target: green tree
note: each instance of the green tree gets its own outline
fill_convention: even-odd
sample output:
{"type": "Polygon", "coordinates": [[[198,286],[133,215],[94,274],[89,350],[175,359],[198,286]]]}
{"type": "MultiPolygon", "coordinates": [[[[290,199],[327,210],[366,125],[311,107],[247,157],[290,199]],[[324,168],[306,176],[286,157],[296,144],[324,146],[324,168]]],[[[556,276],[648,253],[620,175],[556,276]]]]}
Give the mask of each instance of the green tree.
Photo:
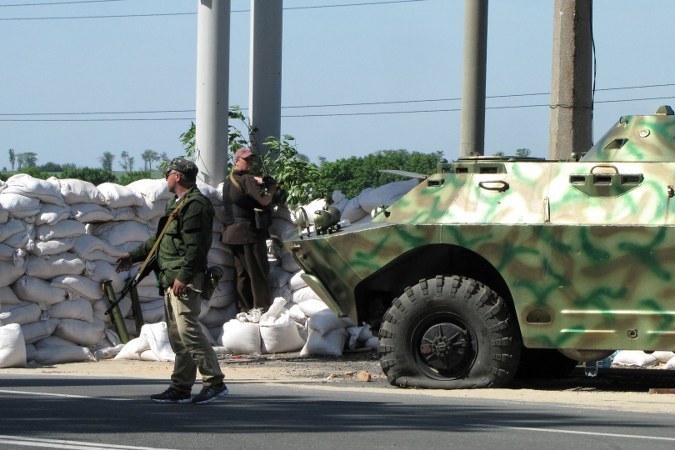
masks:
{"type": "Polygon", "coordinates": [[[106,182],[116,182],[116,178],[112,171],[98,168],[91,168],[85,167],[81,168],[73,167],[64,167],[62,172],[60,178],[65,179],[77,179],[90,182],[96,185],[106,182]]]}
{"type": "Polygon", "coordinates": [[[153,162],[159,161],[160,157],[158,153],[150,149],[146,149],[141,155],[141,158],[144,162],[144,171],[148,172],[152,171],[152,166],[153,162]]]}
{"type": "Polygon", "coordinates": [[[115,156],[115,155],[110,152],[104,152],[102,156],[98,158],[100,160],[102,169],[106,171],[112,172],[113,168],[113,163],[115,156]]]}
{"type": "Polygon", "coordinates": [[[27,152],[25,153],[21,153],[16,155],[17,169],[19,171],[23,168],[32,167],[36,167],[37,163],[37,154],[33,152],[27,152]]]}
{"type": "Polygon", "coordinates": [[[147,171],[135,171],[133,172],[128,172],[122,175],[117,178],[116,183],[125,186],[135,181],[143,179],[151,179],[151,172],[147,171]]]}
{"type": "Polygon", "coordinates": [[[44,164],[39,166],[38,165],[38,169],[45,172],[57,173],[62,171],[63,167],[59,164],[52,162],[48,162],[44,164]]]}
{"type": "Polygon", "coordinates": [[[122,151],[121,155],[122,161],[120,165],[125,172],[132,172],[134,167],[134,157],[130,156],[127,151],[122,151]]]}
{"type": "Polygon", "coordinates": [[[11,170],[14,171],[15,167],[16,158],[15,151],[13,148],[10,148],[9,151],[9,159],[11,166],[11,170]]]}
{"type": "Polygon", "coordinates": [[[531,154],[531,150],[526,148],[520,148],[516,150],[516,155],[520,157],[529,157],[531,154]]]}
{"type": "Polygon", "coordinates": [[[28,166],[19,170],[20,173],[24,173],[29,175],[33,177],[34,178],[45,180],[51,176],[52,175],[39,169],[35,166],[28,166]]]}

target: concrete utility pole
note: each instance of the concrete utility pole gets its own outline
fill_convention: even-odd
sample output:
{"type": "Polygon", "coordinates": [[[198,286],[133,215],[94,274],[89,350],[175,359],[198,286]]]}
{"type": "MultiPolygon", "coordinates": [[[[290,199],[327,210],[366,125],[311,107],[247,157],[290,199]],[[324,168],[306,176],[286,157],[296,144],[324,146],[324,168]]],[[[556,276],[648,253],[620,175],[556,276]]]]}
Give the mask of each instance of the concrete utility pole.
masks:
{"type": "Polygon", "coordinates": [[[229,67],[230,0],[200,0],[198,8],[197,72],[196,113],[196,162],[199,169],[198,178],[205,183],[215,187],[225,179],[228,148],[229,67]]]}
{"type": "Polygon", "coordinates": [[[265,154],[270,150],[262,144],[269,136],[280,139],[281,113],[282,50],[283,0],[251,0],[251,32],[249,118],[253,130],[250,137],[253,150],[259,154],[265,154]]]}
{"type": "Polygon", "coordinates": [[[554,7],[554,25],[551,103],[549,158],[565,160],[570,158],[572,153],[586,152],[593,145],[592,130],[593,109],[592,98],[592,0],[556,0],[554,7]]]}
{"type": "Polygon", "coordinates": [[[484,155],[485,113],[486,79],[487,47],[488,0],[465,0],[465,21],[464,44],[462,103],[460,138],[460,156],[468,156],[472,154],[484,155]]]}

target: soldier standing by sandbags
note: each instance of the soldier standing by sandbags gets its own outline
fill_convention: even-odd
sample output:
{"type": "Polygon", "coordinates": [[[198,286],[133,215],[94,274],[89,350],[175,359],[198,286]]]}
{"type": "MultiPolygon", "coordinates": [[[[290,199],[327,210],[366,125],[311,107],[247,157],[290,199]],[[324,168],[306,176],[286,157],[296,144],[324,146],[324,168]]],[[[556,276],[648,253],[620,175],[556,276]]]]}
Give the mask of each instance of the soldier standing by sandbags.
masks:
{"type": "Polygon", "coordinates": [[[269,236],[268,229],[271,222],[270,208],[274,192],[277,188],[277,182],[269,174],[262,177],[256,177],[250,171],[257,157],[249,148],[240,148],[234,154],[234,166],[223,184],[223,200],[225,207],[225,228],[222,234],[222,242],[228,245],[233,254],[236,279],[237,306],[240,312],[247,311],[253,308],[264,310],[270,307],[270,291],[268,283],[269,267],[266,241],[269,236]]]}
{"type": "Polygon", "coordinates": [[[152,400],[159,403],[208,403],[228,393],[215,352],[201,329],[198,319],[201,308],[200,291],[204,283],[208,252],[211,246],[214,211],[210,202],[196,187],[197,166],[191,161],[176,157],[169,165],[166,175],[169,191],[175,194],[176,198],[169,201],[165,214],[159,222],[157,236],[151,238],[128,254],[119,258],[117,271],[128,271],[133,261],[141,261],[151,254],[155,254],[159,280],[164,295],[166,319],[170,344],[176,355],[170,386],[165,392],[151,396],[152,400]],[[196,378],[198,369],[202,376],[203,389],[192,399],[191,390],[196,378]]]}

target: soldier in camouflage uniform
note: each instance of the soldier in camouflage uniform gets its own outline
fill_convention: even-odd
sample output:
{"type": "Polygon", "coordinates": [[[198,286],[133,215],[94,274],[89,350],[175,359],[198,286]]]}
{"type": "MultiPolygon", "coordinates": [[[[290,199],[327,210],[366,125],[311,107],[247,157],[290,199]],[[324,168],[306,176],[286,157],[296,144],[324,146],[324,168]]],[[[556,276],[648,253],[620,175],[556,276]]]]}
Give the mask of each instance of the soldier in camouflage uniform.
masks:
{"type": "Polygon", "coordinates": [[[132,262],[143,261],[148,255],[172,213],[178,208],[178,213],[169,225],[156,250],[156,267],[159,285],[165,300],[165,313],[170,344],[176,355],[171,385],[165,392],[151,396],[152,400],[159,403],[207,403],[227,394],[228,390],[223,382],[224,376],[219,366],[216,354],[202,331],[198,321],[201,304],[200,291],[204,282],[204,274],[207,267],[207,254],[211,246],[214,211],[210,201],[196,188],[196,176],[199,170],[194,163],[183,158],[172,159],[166,174],[168,189],[177,196],[169,200],[165,214],[159,222],[157,236],[150,239],[119,259],[118,271],[129,270],[132,262]],[[191,399],[191,392],[198,369],[203,378],[203,387],[200,393],[191,399]]]}

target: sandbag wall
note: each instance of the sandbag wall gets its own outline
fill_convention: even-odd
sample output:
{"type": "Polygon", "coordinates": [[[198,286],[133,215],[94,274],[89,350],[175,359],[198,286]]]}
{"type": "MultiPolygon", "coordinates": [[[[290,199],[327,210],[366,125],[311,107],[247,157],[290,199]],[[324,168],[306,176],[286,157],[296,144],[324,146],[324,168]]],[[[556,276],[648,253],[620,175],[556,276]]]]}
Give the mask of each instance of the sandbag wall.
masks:
{"type": "MultiPolygon", "coordinates": [[[[119,292],[127,278],[137,270],[138,264],[128,273],[115,273],[116,258],[134,248],[153,234],[170,196],[165,180],[139,180],[126,186],[110,183],[95,185],[81,180],[52,178],[42,181],[26,174],[16,174],[0,185],[0,325],[9,326],[13,337],[0,340],[0,357],[18,331],[23,337],[27,359],[47,364],[94,359],[94,351],[119,345],[119,339],[106,313],[107,303],[100,283],[111,279],[115,292],[119,292]]],[[[291,316],[299,331],[303,353],[341,354],[343,348],[360,337],[362,345],[371,338],[365,328],[338,319],[301,280],[298,266],[280,244],[285,234],[296,230],[289,210],[281,208],[274,215],[269,246],[273,299],[277,305],[283,304],[283,310],[258,327],[272,327],[291,316]]],[[[226,325],[238,315],[234,304],[233,265],[232,256],[220,242],[223,215],[222,190],[200,183],[199,188],[212,202],[216,211],[212,247],[208,255],[209,264],[220,266],[225,274],[211,300],[203,302],[200,320],[213,339],[213,345],[223,345],[231,352],[243,352],[244,349],[228,348],[226,325]]],[[[348,200],[336,193],[333,198],[345,217],[353,222],[369,219],[370,209],[360,204],[388,204],[414,186],[412,179],[375,192],[365,192],[359,198],[348,200]]],[[[163,300],[159,294],[154,276],[150,275],[139,284],[138,291],[146,324],[164,321],[163,300]]],[[[119,303],[131,336],[140,334],[130,316],[131,304],[128,298],[119,303]]],[[[324,204],[319,202],[308,207],[309,214],[324,204]]],[[[261,341],[259,348],[262,352],[273,351],[261,341]]],[[[247,317],[238,317],[239,322],[247,322],[247,317]]]]}

